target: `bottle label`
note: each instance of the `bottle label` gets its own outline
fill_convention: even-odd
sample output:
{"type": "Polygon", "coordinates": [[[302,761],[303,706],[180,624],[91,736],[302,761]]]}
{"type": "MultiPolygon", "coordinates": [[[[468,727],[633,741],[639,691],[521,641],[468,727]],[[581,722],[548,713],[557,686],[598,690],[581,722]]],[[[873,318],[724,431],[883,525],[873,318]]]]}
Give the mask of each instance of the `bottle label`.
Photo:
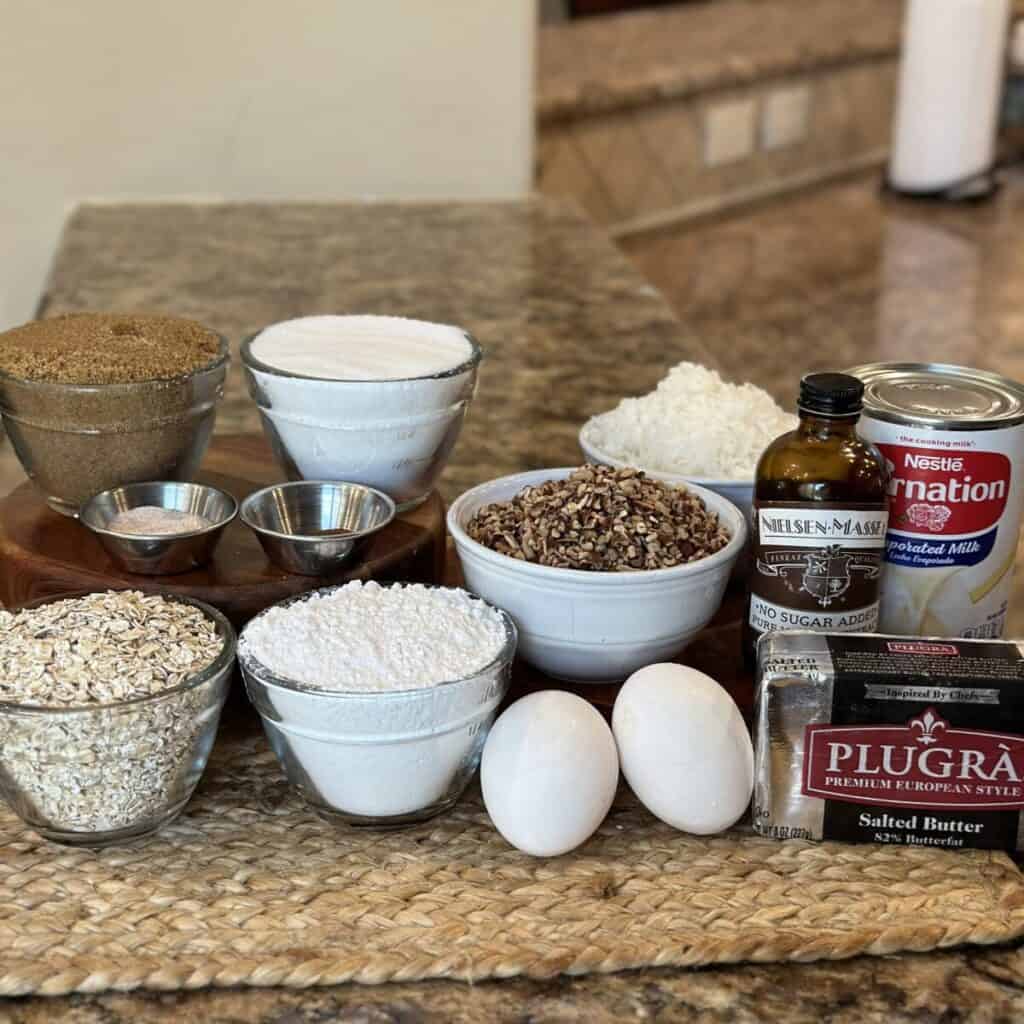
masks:
{"type": "Polygon", "coordinates": [[[766,502],[755,505],[753,555],[750,580],[751,594],[749,624],[757,634],[784,629],[805,629],[836,632],[870,632],[877,628],[879,587],[888,515],[885,509],[824,503],[766,502]]]}

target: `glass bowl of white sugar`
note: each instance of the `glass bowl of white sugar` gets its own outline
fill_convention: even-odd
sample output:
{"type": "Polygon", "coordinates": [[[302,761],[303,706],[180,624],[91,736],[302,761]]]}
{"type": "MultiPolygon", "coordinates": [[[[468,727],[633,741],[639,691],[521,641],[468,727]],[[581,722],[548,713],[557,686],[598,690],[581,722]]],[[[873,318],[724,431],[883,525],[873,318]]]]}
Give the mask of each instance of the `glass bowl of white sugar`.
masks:
{"type": "Polygon", "coordinates": [[[345,480],[375,488],[391,496],[401,512],[422,502],[432,490],[453,449],[475,389],[481,348],[462,328],[391,316],[323,316],[303,317],[270,325],[242,343],[241,356],[250,392],[260,411],[263,427],[279,464],[290,480],[345,480]]]}
{"type": "Polygon", "coordinates": [[[266,735],[290,783],[322,816],[352,825],[396,828],[428,819],[454,806],[477,769],[486,737],[508,688],[518,634],[508,614],[457,588],[353,581],[280,602],[251,620],[240,635],[239,662],[249,698],[261,716],[266,735]]]}

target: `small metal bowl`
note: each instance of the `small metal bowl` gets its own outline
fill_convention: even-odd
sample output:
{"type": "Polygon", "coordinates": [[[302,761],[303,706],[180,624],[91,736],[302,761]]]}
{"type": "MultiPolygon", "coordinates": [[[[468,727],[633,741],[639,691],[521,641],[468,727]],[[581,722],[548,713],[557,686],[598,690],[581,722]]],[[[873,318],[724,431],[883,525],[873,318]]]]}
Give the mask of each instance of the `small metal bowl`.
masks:
{"type": "Polygon", "coordinates": [[[121,568],[132,573],[150,575],[167,575],[189,571],[205,565],[210,559],[224,529],[237,514],[238,504],[230,494],[210,486],[192,483],[160,481],[128,484],[101,492],[88,500],[79,511],[79,521],[96,535],[112,560],[121,568]],[[211,526],[198,531],[158,535],[129,534],[110,530],[108,525],[118,513],[142,506],[155,506],[195,514],[211,521],[211,526]]]}
{"type": "Polygon", "coordinates": [[[298,481],[270,486],[253,493],[241,502],[240,519],[253,530],[269,559],[287,572],[300,575],[317,576],[332,573],[350,558],[368,537],[387,526],[396,516],[396,505],[389,496],[378,490],[356,483],[321,481],[298,481]]]}

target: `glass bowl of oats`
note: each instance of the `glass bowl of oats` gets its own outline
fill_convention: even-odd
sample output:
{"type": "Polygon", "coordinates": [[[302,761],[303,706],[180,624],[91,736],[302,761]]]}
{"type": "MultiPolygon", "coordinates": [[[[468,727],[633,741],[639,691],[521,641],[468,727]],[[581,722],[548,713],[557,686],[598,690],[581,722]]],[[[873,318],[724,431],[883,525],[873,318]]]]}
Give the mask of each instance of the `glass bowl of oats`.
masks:
{"type": "Polygon", "coordinates": [[[234,629],[218,610],[189,598],[129,591],[106,591],[49,598],[15,611],[0,611],[0,795],[24,823],[47,839],[58,843],[100,847],[150,834],[177,817],[191,796],[209,759],[230,680],[236,645],[234,629]]]}

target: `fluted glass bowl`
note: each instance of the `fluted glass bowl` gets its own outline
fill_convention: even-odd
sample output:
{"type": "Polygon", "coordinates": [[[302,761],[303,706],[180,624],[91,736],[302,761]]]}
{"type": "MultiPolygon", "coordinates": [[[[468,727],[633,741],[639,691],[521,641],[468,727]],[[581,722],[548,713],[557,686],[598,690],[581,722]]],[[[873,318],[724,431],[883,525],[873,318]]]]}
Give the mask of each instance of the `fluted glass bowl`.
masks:
{"type": "Polygon", "coordinates": [[[344,480],[369,486],[391,496],[400,512],[418,505],[429,495],[446,464],[457,439],[476,386],[477,372],[483,352],[467,333],[471,354],[463,363],[440,373],[402,379],[356,380],[318,378],[282,371],[259,360],[251,350],[255,335],[241,345],[241,357],[250,393],[259,408],[263,427],[277,461],[289,480],[344,480]]]}
{"type": "MultiPolygon", "coordinates": [[[[162,595],[200,608],[215,624],[225,646],[212,664],[176,687],[156,695],[98,705],[54,708],[0,701],[0,795],[27,825],[54,843],[98,847],[124,842],[156,831],[176,817],[188,802],[203,772],[212,749],[235,658],[236,640],[232,626],[218,610],[190,598],[162,595]]],[[[33,607],[78,595],[63,595],[29,604],[33,607]]]]}
{"type": "MultiPolygon", "coordinates": [[[[510,617],[501,612],[506,634],[504,646],[492,662],[474,674],[420,689],[382,692],[329,691],[304,687],[296,681],[277,676],[240,646],[239,663],[249,698],[259,713],[269,741],[289,781],[321,816],[351,825],[391,828],[426,820],[454,806],[478,767],[483,745],[509,685],[518,632],[510,617]]],[[[312,594],[303,594],[281,604],[308,599],[312,594]]],[[[334,587],[312,592],[321,595],[334,587]]]]}
{"type": "Polygon", "coordinates": [[[80,385],[22,379],[0,372],[0,417],[22,466],[56,511],[72,516],[90,496],[126,483],[154,480],[189,481],[195,476],[211,435],[229,361],[227,341],[221,337],[219,354],[212,362],[180,378],[119,384],[80,385]]]}

